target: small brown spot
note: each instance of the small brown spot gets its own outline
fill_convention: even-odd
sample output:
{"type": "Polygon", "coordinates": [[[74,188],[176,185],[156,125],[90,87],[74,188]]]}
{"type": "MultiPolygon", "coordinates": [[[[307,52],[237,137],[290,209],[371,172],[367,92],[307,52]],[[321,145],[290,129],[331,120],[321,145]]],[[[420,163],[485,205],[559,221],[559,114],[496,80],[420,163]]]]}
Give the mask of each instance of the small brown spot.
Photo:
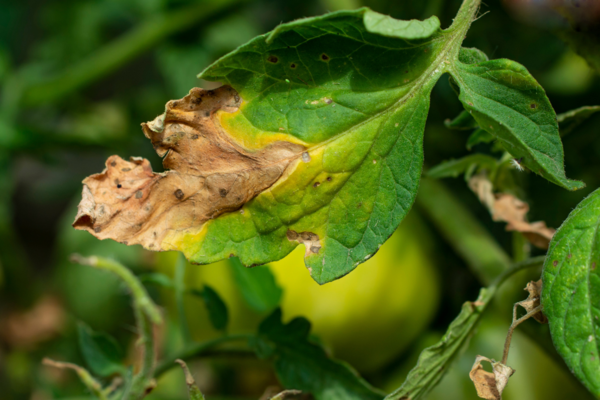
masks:
{"type": "Polygon", "coordinates": [[[374,164],[378,163],[377,162],[374,158],[373,163],[374,164]]]}
{"type": "Polygon", "coordinates": [[[157,233],[155,232],[153,232],[153,236],[156,238],[157,237],[157,233]]]}
{"type": "Polygon", "coordinates": [[[122,241],[121,244],[128,245],[128,241],[122,241]]]}
{"type": "Polygon", "coordinates": [[[321,53],[321,60],[323,60],[323,61],[327,62],[331,59],[330,58],[327,54],[323,53],[322,55],[321,53]]]}
{"type": "Polygon", "coordinates": [[[362,202],[360,202],[357,204],[357,208],[360,208],[362,206],[362,202]]]}
{"type": "Polygon", "coordinates": [[[174,193],[175,197],[179,200],[182,200],[184,197],[184,193],[181,189],[177,189],[174,193]]]}
{"type": "Polygon", "coordinates": [[[288,240],[296,240],[298,237],[299,236],[297,232],[292,230],[288,230],[287,232],[287,236],[288,240]]]}
{"type": "Polygon", "coordinates": [[[570,252],[567,256],[567,258],[571,259],[572,258],[572,254],[570,252]]]}
{"type": "Polygon", "coordinates": [[[531,103],[530,106],[531,109],[536,109],[537,107],[538,106],[534,103],[531,103]]]}
{"type": "Polygon", "coordinates": [[[310,241],[313,240],[313,234],[310,232],[309,232],[303,231],[305,232],[301,232],[300,235],[301,238],[306,241],[310,241]]]}
{"type": "Polygon", "coordinates": [[[102,228],[98,226],[99,227],[96,227],[94,228],[94,232],[97,233],[101,232],[102,228]]]}
{"type": "Polygon", "coordinates": [[[122,185],[121,184],[117,184],[117,188],[122,188],[122,185]]]}
{"type": "Polygon", "coordinates": [[[274,64],[278,62],[279,61],[278,57],[274,56],[275,55],[271,55],[267,58],[267,62],[268,60],[269,62],[274,64]]]}
{"type": "Polygon", "coordinates": [[[596,262],[592,262],[591,267],[592,270],[595,270],[596,268],[596,262]]]}
{"type": "Polygon", "coordinates": [[[114,161],[112,161],[110,165],[113,167],[117,166],[116,165],[116,162],[114,161]]]}
{"type": "Polygon", "coordinates": [[[325,97],[324,100],[324,101],[326,104],[330,104],[334,101],[330,98],[325,97]]]}
{"type": "Polygon", "coordinates": [[[148,244],[150,245],[147,247],[152,248],[154,247],[154,243],[150,243],[152,244],[148,244]]]}
{"type": "Polygon", "coordinates": [[[199,135],[198,134],[194,134],[190,137],[194,140],[195,140],[199,138],[199,135]]]}
{"type": "Polygon", "coordinates": [[[294,63],[290,64],[290,68],[293,69],[297,68],[296,67],[296,65],[297,64],[294,63]]]}
{"type": "Polygon", "coordinates": [[[226,197],[227,193],[228,193],[226,189],[222,188],[220,189],[219,190],[219,195],[222,197],[226,197]]]}
{"type": "Polygon", "coordinates": [[[427,53],[428,51],[428,50],[426,47],[424,50],[424,53],[427,53]]]}
{"type": "Polygon", "coordinates": [[[407,70],[403,73],[408,73],[410,71],[407,70]]]}
{"type": "Polygon", "coordinates": [[[136,200],[137,199],[141,199],[143,196],[143,194],[141,190],[138,190],[135,195],[136,200]]]}
{"type": "Polygon", "coordinates": [[[313,185],[314,188],[316,188],[320,186],[320,182],[315,182],[313,185]]]}
{"type": "Polygon", "coordinates": [[[230,253],[229,258],[235,257],[236,256],[232,253],[230,253]]]}
{"type": "Polygon", "coordinates": [[[554,265],[552,266],[557,266],[558,265],[558,261],[556,260],[554,260],[552,264],[554,265]]]}
{"type": "Polygon", "coordinates": [[[210,117],[210,112],[208,111],[206,111],[204,115],[205,115],[206,118],[210,117]]]}
{"type": "Polygon", "coordinates": [[[332,176],[331,178],[330,176],[325,179],[329,182],[333,181],[332,180],[332,176]]]}
{"type": "Polygon", "coordinates": [[[473,106],[473,103],[472,102],[468,102],[469,107],[470,106],[473,106]]]}
{"type": "Polygon", "coordinates": [[[312,246],[310,249],[311,252],[317,254],[319,253],[320,247],[312,246]]]}
{"type": "Polygon", "coordinates": [[[122,168],[121,171],[123,172],[127,172],[131,171],[131,168],[122,168]]]}

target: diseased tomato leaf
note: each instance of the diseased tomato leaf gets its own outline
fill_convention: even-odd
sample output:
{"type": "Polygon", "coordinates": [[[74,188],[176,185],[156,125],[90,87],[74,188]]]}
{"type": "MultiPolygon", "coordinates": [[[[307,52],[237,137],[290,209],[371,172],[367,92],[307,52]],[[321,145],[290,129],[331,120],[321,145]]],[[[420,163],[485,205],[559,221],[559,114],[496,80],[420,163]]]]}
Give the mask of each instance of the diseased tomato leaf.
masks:
{"type": "MultiPolygon", "coordinates": [[[[153,173],[147,160],[110,157],[105,171],[84,180],[83,198],[74,225],[102,239],[110,238],[129,244],[140,244],[151,250],[181,250],[191,262],[206,264],[236,255],[246,267],[282,259],[299,244],[305,245],[305,263],[312,277],[321,284],[341,277],[372,256],[394,231],[413,205],[423,165],[423,136],[432,88],[442,74],[467,66],[457,60],[474,63],[485,59],[485,55],[476,49],[462,49],[460,45],[478,8],[478,1],[465,0],[451,28],[440,30],[438,19],[399,21],[364,8],[353,11],[343,11],[281,25],[272,32],[256,38],[214,63],[199,75],[204,79],[226,83],[212,92],[194,88],[185,98],[168,102],[165,113],[143,126],[144,132],[164,160],[165,173],[153,173]]],[[[560,140],[548,151],[562,155],[560,140]]]]}

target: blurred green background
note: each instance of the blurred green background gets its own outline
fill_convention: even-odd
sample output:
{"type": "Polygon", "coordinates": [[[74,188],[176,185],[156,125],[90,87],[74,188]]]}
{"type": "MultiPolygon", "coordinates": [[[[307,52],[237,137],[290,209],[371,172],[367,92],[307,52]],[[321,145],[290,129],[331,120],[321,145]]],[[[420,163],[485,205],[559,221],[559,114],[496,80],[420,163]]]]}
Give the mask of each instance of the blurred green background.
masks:
{"type": "MultiPolygon", "coordinates": [[[[106,158],[111,155],[148,157],[156,171],[162,170],[160,160],[139,127],[162,112],[166,101],[183,97],[192,87],[215,88],[215,84],[194,77],[213,61],[257,35],[293,19],[362,6],[402,19],[438,17],[447,28],[460,5],[460,0],[48,0],[0,0],[0,400],[26,399],[85,398],[86,392],[74,374],[41,366],[42,357],[84,364],[77,338],[78,321],[116,337],[128,364],[136,359],[133,315],[125,289],[110,275],[68,262],[70,253],[113,257],[143,276],[149,291],[168,316],[165,326],[157,331],[163,356],[179,349],[183,339],[173,289],[155,279],[157,271],[175,279],[178,254],[149,252],[110,241],[100,242],[87,233],[71,229],[83,177],[102,170],[106,158]]],[[[320,287],[310,279],[298,251],[270,266],[244,270],[233,260],[205,266],[188,266],[182,280],[188,290],[210,284],[224,299],[230,312],[230,332],[250,331],[280,302],[286,320],[302,314],[314,324],[313,334],[333,355],[350,363],[372,384],[389,392],[401,384],[422,348],[438,340],[465,301],[474,300],[481,285],[451,245],[416,207],[394,236],[374,258],[343,279],[320,287]],[[267,289],[250,291],[247,281],[263,282],[267,289]]],[[[545,89],[557,113],[599,103],[600,79],[551,29],[516,13],[515,2],[487,1],[481,12],[490,11],[473,25],[464,45],[481,49],[492,58],[510,58],[526,66],[545,89]]],[[[567,176],[587,182],[587,189],[570,193],[538,177],[522,173],[517,178],[531,207],[530,221],[542,220],[556,228],[583,197],[600,185],[600,118],[596,115],[564,139],[567,176]]],[[[504,399],[590,399],[554,354],[547,354],[532,337],[518,331],[508,363],[517,371],[505,392],[504,399]]],[[[485,319],[472,345],[429,398],[434,399],[476,399],[468,373],[476,354],[499,358],[510,317],[511,302],[525,298],[522,288],[536,272],[516,275],[485,319]]],[[[195,378],[209,399],[256,399],[277,381],[269,365],[242,354],[232,357],[210,357],[190,364],[195,378]]],[[[446,77],[434,89],[425,136],[426,166],[469,154],[465,147],[468,132],[448,131],[442,123],[462,109],[446,77]]],[[[497,224],[460,179],[443,181],[510,254],[513,237],[497,224]]],[[[206,310],[198,297],[185,295],[185,313],[193,341],[201,341],[221,335],[210,326],[206,310]]],[[[181,371],[173,370],[162,377],[151,399],[185,399],[186,393],[181,371]]],[[[492,154],[490,145],[481,144],[472,150],[492,154]]],[[[548,341],[547,327],[540,330],[548,341]]]]}

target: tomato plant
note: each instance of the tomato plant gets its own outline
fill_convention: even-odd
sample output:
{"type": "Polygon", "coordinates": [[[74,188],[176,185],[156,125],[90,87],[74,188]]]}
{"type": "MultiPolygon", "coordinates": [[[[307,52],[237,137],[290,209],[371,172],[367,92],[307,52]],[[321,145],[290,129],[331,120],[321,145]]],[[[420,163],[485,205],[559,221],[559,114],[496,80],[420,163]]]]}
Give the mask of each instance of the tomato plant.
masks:
{"type": "MultiPolygon", "coordinates": [[[[290,21],[275,25],[267,0],[242,2],[234,0],[138,2],[104,1],[46,7],[48,24],[59,32],[34,49],[31,63],[13,69],[11,58],[23,60],[18,41],[0,49],[0,130],[0,284],[3,314],[0,318],[0,383],[10,398],[53,398],[84,393],[100,400],[182,398],[345,399],[528,398],[600,397],[600,240],[600,180],[597,173],[598,140],[583,129],[596,122],[600,42],[600,7],[593,1],[504,2],[487,16],[482,0],[433,1],[398,6],[427,18],[399,19],[379,1],[317,1],[324,15],[294,19],[304,13],[317,14],[305,3],[276,9],[290,21]],[[147,51],[154,55],[106,89],[90,85],[147,51]],[[31,229],[54,219],[65,210],[55,240],[37,240],[31,229]],[[78,155],[65,178],[48,172],[65,151],[78,155]],[[138,27],[95,50],[104,41],[122,31],[125,21],[139,13],[138,27]],[[31,159],[43,160],[46,177],[30,184],[31,159]],[[49,203],[80,187],[76,206],[49,203]],[[129,120],[142,119],[142,135],[128,137],[129,120]],[[41,203],[36,207],[21,199],[23,187],[41,203]],[[30,266],[54,258],[49,274],[30,266]],[[200,39],[190,34],[201,20],[206,26],[200,39]],[[186,77],[202,65],[199,85],[186,77]],[[507,22],[519,24],[520,33],[506,30],[507,22]],[[164,78],[160,88],[152,73],[164,78]]],[[[14,5],[10,10],[27,11],[26,5],[14,5]]]]}

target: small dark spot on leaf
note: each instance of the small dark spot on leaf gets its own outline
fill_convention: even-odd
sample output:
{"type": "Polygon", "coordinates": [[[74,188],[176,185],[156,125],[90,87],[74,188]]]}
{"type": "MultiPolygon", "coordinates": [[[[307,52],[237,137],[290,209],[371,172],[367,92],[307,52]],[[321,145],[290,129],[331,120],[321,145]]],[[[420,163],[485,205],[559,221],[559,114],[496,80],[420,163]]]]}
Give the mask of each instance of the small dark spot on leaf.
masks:
{"type": "Polygon", "coordinates": [[[114,161],[112,161],[110,165],[113,167],[117,166],[116,165],[116,162],[114,161]]]}
{"type": "Polygon", "coordinates": [[[117,188],[122,188],[122,185],[121,184],[117,184],[117,188]]]}
{"type": "Polygon", "coordinates": [[[329,182],[333,181],[332,180],[332,176],[331,178],[330,176],[325,179],[329,182]]]}
{"type": "Polygon", "coordinates": [[[122,168],[121,171],[123,172],[127,172],[131,171],[131,168],[122,168]]]}
{"type": "Polygon", "coordinates": [[[357,204],[357,208],[360,208],[362,206],[362,202],[360,202],[357,204]]]}
{"type": "Polygon", "coordinates": [[[182,200],[184,196],[184,192],[180,189],[177,189],[174,193],[175,197],[179,200],[182,200]]]}
{"type": "Polygon", "coordinates": [[[595,270],[596,268],[596,262],[592,262],[591,267],[592,270],[595,270]]]}
{"type": "Polygon", "coordinates": [[[569,253],[567,256],[567,258],[571,259],[572,258],[572,254],[569,253]]]}
{"type": "Polygon", "coordinates": [[[558,261],[556,260],[553,261],[553,266],[557,266],[558,265],[558,261]]]}
{"type": "Polygon", "coordinates": [[[424,53],[427,53],[428,51],[428,50],[426,47],[424,50],[424,53]]]}
{"type": "Polygon", "coordinates": [[[407,70],[403,73],[408,73],[410,71],[407,70]]]}
{"type": "Polygon", "coordinates": [[[330,60],[330,58],[327,54],[323,53],[322,55],[321,53],[321,60],[326,61],[326,62],[330,60]]]}
{"type": "Polygon", "coordinates": [[[94,232],[97,233],[101,232],[102,227],[101,229],[101,227],[96,227],[95,229],[94,227],[94,232]]]}
{"type": "Polygon", "coordinates": [[[220,190],[219,188],[219,193],[221,197],[226,197],[227,193],[228,193],[226,189],[222,188],[220,190]]]}
{"type": "Polygon", "coordinates": [[[135,195],[136,200],[137,199],[141,199],[143,196],[143,195],[142,191],[138,190],[135,195]]]}
{"type": "Polygon", "coordinates": [[[206,116],[204,117],[208,117],[206,118],[210,117],[210,112],[208,111],[206,111],[204,115],[206,116]]]}
{"type": "Polygon", "coordinates": [[[128,245],[128,241],[122,241],[121,244],[128,245]]]}
{"type": "Polygon", "coordinates": [[[297,64],[294,63],[290,64],[290,68],[293,69],[297,68],[296,67],[296,65],[297,64]]]}
{"type": "Polygon", "coordinates": [[[157,237],[157,233],[155,232],[153,232],[153,236],[156,238],[157,237]]]}
{"type": "Polygon", "coordinates": [[[198,134],[194,134],[190,137],[194,140],[195,140],[199,138],[199,135],[198,134]]]}
{"type": "Polygon", "coordinates": [[[235,257],[236,256],[232,253],[230,253],[229,258],[235,257]]]}
{"type": "Polygon", "coordinates": [[[266,59],[270,62],[275,64],[276,63],[279,61],[278,57],[274,56],[275,55],[271,55],[266,59]]]}
{"type": "Polygon", "coordinates": [[[530,106],[531,109],[533,109],[537,108],[537,105],[535,103],[531,103],[530,106]]]}
{"type": "Polygon", "coordinates": [[[313,185],[314,188],[316,188],[320,186],[320,182],[315,182],[313,185]]]}
{"type": "Polygon", "coordinates": [[[191,101],[194,105],[198,105],[201,104],[202,100],[203,99],[199,96],[197,97],[193,97],[191,101]]]}
{"type": "Polygon", "coordinates": [[[298,237],[299,236],[297,232],[292,230],[288,230],[287,232],[287,236],[288,240],[296,240],[298,237]]]}

